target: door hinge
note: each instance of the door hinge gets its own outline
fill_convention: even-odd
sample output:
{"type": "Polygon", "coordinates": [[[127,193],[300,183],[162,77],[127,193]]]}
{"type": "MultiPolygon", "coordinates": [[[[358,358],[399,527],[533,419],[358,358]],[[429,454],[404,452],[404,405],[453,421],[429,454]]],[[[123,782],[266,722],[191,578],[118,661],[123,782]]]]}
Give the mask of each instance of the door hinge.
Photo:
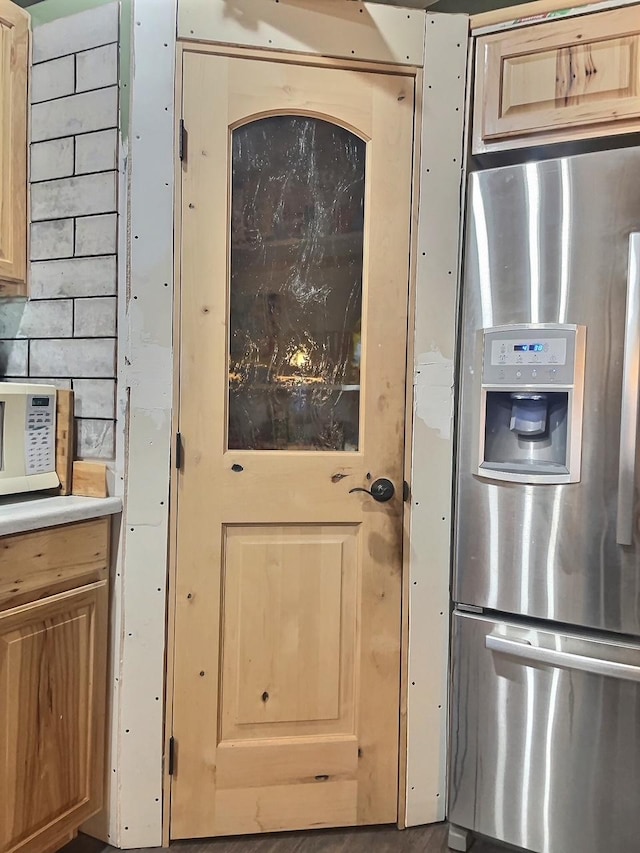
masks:
{"type": "Polygon", "coordinates": [[[175,767],[175,739],[172,735],[169,740],[168,753],[168,765],[167,772],[169,776],[173,776],[175,767]]]}
{"type": "Polygon", "coordinates": [[[179,157],[181,161],[186,161],[187,145],[187,132],[185,126],[184,120],[181,118],[179,125],[179,157]]]}
{"type": "Polygon", "coordinates": [[[177,431],[175,439],[175,449],[174,456],[175,468],[178,470],[182,470],[183,464],[183,445],[181,433],[177,431]]]}
{"type": "Polygon", "coordinates": [[[407,503],[410,499],[410,488],[409,484],[405,479],[403,482],[403,501],[407,503]]]}

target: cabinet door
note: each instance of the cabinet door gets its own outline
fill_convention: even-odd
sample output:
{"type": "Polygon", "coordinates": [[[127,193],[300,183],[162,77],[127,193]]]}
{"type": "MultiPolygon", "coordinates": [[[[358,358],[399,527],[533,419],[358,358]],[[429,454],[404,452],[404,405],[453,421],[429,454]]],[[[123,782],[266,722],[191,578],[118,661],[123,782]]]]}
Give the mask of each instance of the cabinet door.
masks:
{"type": "Polygon", "coordinates": [[[476,73],[473,139],[473,153],[548,142],[632,132],[640,129],[640,14],[637,6],[546,23],[478,38],[476,48],[476,73]]]}
{"type": "Polygon", "coordinates": [[[96,583],[0,614],[0,853],[42,853],[64,843],[78,826],[101,807],[103,779],[107,580],[96,583]]]}
{"type": "Polygon", "coordinates": [[[29,15],[14,3],[7,0],[0,0],[0,296],[13,296],[26,294],[27,196],[27,90],[29,51],[29,15]]]}

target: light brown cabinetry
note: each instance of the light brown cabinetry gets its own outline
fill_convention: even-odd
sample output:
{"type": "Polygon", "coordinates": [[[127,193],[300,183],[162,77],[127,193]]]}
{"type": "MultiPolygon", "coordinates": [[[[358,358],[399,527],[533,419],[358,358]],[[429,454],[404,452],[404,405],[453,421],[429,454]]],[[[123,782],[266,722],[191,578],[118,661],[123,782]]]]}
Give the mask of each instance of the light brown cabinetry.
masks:
{"type": "Polygon", "coordinates": [[[0,296],[15,296],[26,295],[27,285],[26,267],[27,263],[27,94],[30,30],[30,17],[24,10],[9,0],[0,0],[0,296]]]}
{"type": "Polygon", "coordinates": [[[474,153],[552,142],[640,131],[640,5],[549,22],[477,38],[475,89],[472,144],[474,153]]]}
{"type": "Polygon", "coordinates": [[[64,845],[77,831],[79,826],[102,807],[107,633],[109,520],[105,518],[0,538],[0,853],[46,853],[64,845]]]}

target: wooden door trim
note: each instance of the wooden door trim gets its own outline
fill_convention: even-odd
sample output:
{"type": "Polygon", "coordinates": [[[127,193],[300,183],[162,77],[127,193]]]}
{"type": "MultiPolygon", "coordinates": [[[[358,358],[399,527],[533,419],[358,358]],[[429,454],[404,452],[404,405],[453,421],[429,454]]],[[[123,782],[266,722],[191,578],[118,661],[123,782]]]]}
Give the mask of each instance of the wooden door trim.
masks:
{"type": "MultiPolygon", "coordinates": [[[[421,177],[422,109],[424,90],[424,69],[417,69],[415,86],[414,137],[412,170],[411,223],[409,272],[405,398],[404,459],[404,482],[408,483],[410,492],[413,450],[414,422],[413,415],[414,395],[413,369],[415,354],[416,294],[418,243],[419,194],[421,177]]],[[[398,813],[397,825],[400,830],[406,827],[408,718],[409,656],[409,604],[411,553],[410,544],[411,515],[412,504],[410,499],[404,501],[402,531],[402,574],[401,597],[400,699],[398,813]]]]}
{"type": "Polygon", "coordinates": [[[316,67],[328,67],[333,69],[352,70],[405,77],[416,77],[421,70],[418,66],[407,65],[401,66],[395,64],[361,60],[351,60],[344,58],[335,58],[309,54],[238,46],[182,39],[177,41],[179,61],[184,53],[206,53],[220,56],[242,58],[316,67]]]}
{"type": "MultiPolygon", "coordinates": [[[[182,286],[181,263],[182,163],[179,157],[179,122],[183,100],[183,62],[185,54],[196,52],[337,69],[366,71],[414,78],[415,93],[412,177],[412,198],[408,294],[408,328],[405,379],[405,396],[403,476],[406,481],[411,465],[413,426],[413,336],[411,332],[415,322],[415,292],[417,245],[418,193],[420,178],[420,150],[419,141],[422,124],[422,99],[423,77],[421,68],[360,61],[354,61],[222,45],[215,45],[179,40],[177,44],[175,94],[175,103],[178,108],[175,125],[174,220],[174,299],[173,303],[174,371],[172,407],[172,437],[179,432],[180,416],[181,340],[181,304],[182,286]]],[[[166,847],[170,846],[171,816],[171,782],[168,759],[173,729],[178,525],[178,478],[171,475],[170,484],[168,578],[167,631],[163,781],[163,810],[162,843],[166,847]]],[[[411,503],[403,505],[402,537],[401,636],[399,728],[398,827],[404,828],[406,797],[406,751],[407,737],[406,692],[408,684],[408,614],[409,564],[410,554],[408,536],[410,525],[411,503]]],[[[171,458],[172,472],[176,469],[171,458]]],[[[176,767],[180,758],[176,754],[176,767]]]]}
{"type": "MultiPolygon", "coordinates": [[[[178,479],[175,475],[175,444],[171,450],[171,469],[169,499],[169,536],[167,602],[167,632],[165,694],[165,709],[163,777],[162,842],[164,847],[170,846],[171,802],[171,778],[169,763],[173,725],[173,709],[175,654],[175,630],[178,520],[177,502],[178,496],[178,479]]],[[[184,45],[178,42],[176,56],[174,102],[176,106],[174,128],[174,243],[173,360],[172,437],[178,434],[181,367],[181,316],[180,312],[182,291],[181,262],[182,198],[182,162],[179,156],[180,146],[180,118],[182,111],[183,83],[183,65],[184,45]]]]}

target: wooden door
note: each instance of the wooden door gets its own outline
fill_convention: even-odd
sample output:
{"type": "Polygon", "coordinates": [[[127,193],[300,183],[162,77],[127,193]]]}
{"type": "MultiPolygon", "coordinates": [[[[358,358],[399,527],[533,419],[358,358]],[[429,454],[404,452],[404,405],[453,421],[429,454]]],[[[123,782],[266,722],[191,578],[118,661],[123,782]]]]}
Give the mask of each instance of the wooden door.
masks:
{"type": "Polygon", "coordinates": [[[473,147],[474,152],[541,142],[636,131],[640,128],[640,13],[635,6],[537,25],[477,38],[473,147]]]}
{"type": "Polygon", "coordinates": [[[107,584],[105,580],[0,613],[0,768],[0,853],[41,853],[63,845],[84,821],[102,807],[102,763],[104,726],[107,584]]]}
{"type": "Polygon", "coordinates": [[[14,296],[26,294],[27,174],[27,90],[29,51],[29,30],[30,18],[27,12],[9,0],[0,0],[0,296],[14,296]]]}
{"type": "Polygon", "coordinates": [[[392,822],[397,818],[404,419],[414,99],[414,78],[185,52],[183,72],[186,155],[182,170],[180,427],[184,458],[178,482],[174,686],[175,773],[172,781],[171,836],[176,838],[392,822]],[[364,492],[379,478],[389,478],[396,492],[383,503],[364,492]]]}

